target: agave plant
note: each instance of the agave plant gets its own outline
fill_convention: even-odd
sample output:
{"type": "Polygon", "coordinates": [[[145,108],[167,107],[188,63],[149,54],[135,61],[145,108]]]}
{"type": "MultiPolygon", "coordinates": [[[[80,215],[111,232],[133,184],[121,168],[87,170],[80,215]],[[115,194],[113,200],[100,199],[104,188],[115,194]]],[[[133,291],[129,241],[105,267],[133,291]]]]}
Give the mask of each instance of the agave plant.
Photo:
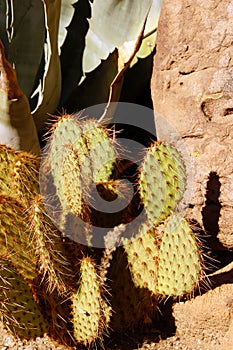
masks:
{"type": "MultiPolygon", "coordinates": [[[[110,87],[117,75],[121,72],[120,79],[128,66],[136,62],[136,56],[145,57],[151,53],[155,45],[155,36],[161,3],[161,0],[139,2],[126,0],[122,2],[109,1],[107,5],[103,0],[97,0],[92,3],[86,0],[73,1],[69,0],[57,0],[52,2],[48,0],[25,0],[20,3],[0,0],[0,38],[3,44],[6,58],[13,66],[17,75],[18,91],[28,99],[30,106],[29,110],[28,101],[24,101],[22,109],[14,118],[20,121],[18,128],[24,130],[23,116],[29,115],[29,111],[36,126],[37,132],[41,132],[50,114],[63,107],[72,112],[98,103],[107,102],[110,94],[110,87]],[[143,41],[143,36],[150,36],[143,41]]],[[[10,106],[12,102],[12,98],[3,87],[6,108],[9,112],[3,117],[12,120],[10,106]]],[[[6,138],[8,133],[4,131],[5,137],[0,138],[0,142],[8,144],[20,149],[19,145],[12,143],[10,134],[8,143],[6,138]]],[[[114,102],[119,99],[122,84],[115,84],[114,102]]],[[[28,132],[26,137],[22,134],[22,138],[27,138],[28,144],[35,143],[34,136],[28,132]]],[[[1,71],[7,71],[2,47],[2,58],[1,71]]],[[[31,146],[21,145],[21,149],[29,151],[31,146]]],[[[5,81],[12,80],[10,76],[5,73],[5,81]]],[[[16,94],[13,99],[20,99],[16,94]]]]}

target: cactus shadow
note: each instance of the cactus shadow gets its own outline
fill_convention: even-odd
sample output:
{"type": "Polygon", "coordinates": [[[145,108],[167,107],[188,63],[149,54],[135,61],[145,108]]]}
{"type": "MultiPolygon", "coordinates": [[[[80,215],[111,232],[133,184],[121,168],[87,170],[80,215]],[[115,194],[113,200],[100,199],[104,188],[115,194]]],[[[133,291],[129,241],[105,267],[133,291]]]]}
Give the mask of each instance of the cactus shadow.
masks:
{"type": "Polygon", "coordinates": [[[211,234],[211,239],[210,243],[212,247],[216,247],[219,251],[222,247],[223,248],[217,237],[219,230],[219,224],[218,224],[220,216],[221,206],[219,199],[220,195],[221,185],[218,174],[215,172],[210,172],[206,187],[205,206],[202,210],[202,219],[204,228],[207,233],[211,234]]]}

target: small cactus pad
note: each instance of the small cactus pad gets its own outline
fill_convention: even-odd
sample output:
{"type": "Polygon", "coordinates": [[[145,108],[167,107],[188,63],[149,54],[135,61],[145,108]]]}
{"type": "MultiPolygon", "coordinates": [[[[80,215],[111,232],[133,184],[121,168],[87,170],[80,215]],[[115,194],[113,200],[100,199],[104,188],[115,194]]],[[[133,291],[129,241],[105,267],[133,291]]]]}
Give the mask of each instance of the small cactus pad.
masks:
{"type": "Polygon", "coordinates": [[[50,151],[50,158],[51,170],[58,196],[63,210],[70,212],[81,217],[83,216],[87,206],[84,202],[88,202],[91,188],[100,182],[109,181],[113,171],[116,156],[115,149],[113,145],[113,141],[109,136],[109,132],[95,120],[79,120],[73,116],[66,115],[60,118],[53,128],[51,138],[50,151]]]}
{"type": "Polygon", "coordinates": [[[73,300],[73,314],[74,336],[78,343],[81,343],[85,345],[89,345],[96,342],[102,335],[103,330],[107,327],[110,317],[111,311],[110,307],[103,298],[102,293],[102,288],[100,280],[99,280],[95,264],[89,257],[87,257],[82,259],[80,267],[80,279],[78,291],[73,293],[72,302],[73,300]]]}
{"type": "Polygon", "coordinates": [[[11,178],[9,169],[11,168],[11,164],[14,163],[15,159],[15,153],[13,149],[4,145],[0,144],[0,189],[1,193],[10,193],[10,190],[12,182],[12,178],[11,178]]]}
{"type": "Polygon", "coordinates": [[[179,296],[186,294],[191,293],[200,280],[202,269],[202,261],[200,251],[200,246],[187,221],[178,214],[174,214],[167,219],[161,240],[158,258],[158,293],[162,295],[179,296]]]}
{"type": "Polygon", "coordinates": [[[156,226],[162,222],[175,208],[178,202],[182,197],[185,187],[185,170],[183,162],[180,157],[179,153],[172,147],[161,142],[155,142],[148,151],[146,155],[142,166],[140,178],[140,190],[142,201],[144,205],[149,223],[154,226],[156,226]]]}
{"type": "MultiPolygon", "coordinates": [[[[90,161],[93,177],[93,182],[96,184],[106,181],[110,180],[113,170],[116,159],[116,152],[114,146],[114,141],[110,137],[110,132],[95,120],[86,120],[83,124],[83,136],[86,142],[88,150],[88,157],[90,161]]],[[[87,158],[85,158],[84,165],[84,169],[87,168],[88,164],[87,158]],[[87,166],[85,165],[87,160],[87,166]]]]}
{"type": "MultiPolygon", "coordinates": [[[[82,138],[82,130],[80,124],[76,122],[76,120],[68,115],[64,115],[63,117],[59,118],[52,130],[48,159],[51,168],[51,172],[56,190],[58,196],[63,210],[67,211],[69,206],[69,193],[66,195],[65,189],[63,188],[64,178],[68,173],[76,181],[78,187],[80,174],[78,164],[78,157],[74,155],[76,149],[79,148],[79,157],[83,158],[85,154],[85,145],[82,138]],[[72,168],[73,162],[68,169],[66,165],[69,159],[75,160],[74,167],[74,171],[72,168]],[[66,160],[67,156],[69,158],[66,160]]],[[[75,198],[77,203],[78,202],[80,206],[79,199],[81,196],[79,193],[78,199],[75,198]]]]}
{"type": "Polygon", "coordinates": [[[0,189],[1,193],[8,194],[27,206],[29,205],[32,198],[39,193],[39,181],[38,177],[39,163],[39,159],[32,155],[25,152],[16,152],[12,149],[4,145],[0,145],[0,189]]]}
{"type": "Polygon", "coordinates": [[[154,295],[171,296],[180,296],[191,293],[200,280],[202,270],[200,246],[187,221],[178,214],[172,214],[165,222],[165,224],[155,227],[149,228],[147,224],[143,224],[139,227],[137,236],[129,240],[124,240],[124,248],[127,255],[128,262],[134,284],[138,287],[149,289],[154,295]]]}
{"type": "Polygon", "coordinates": [[[38,259],[38,272],[42,274],[46,281],[49,291],[53,291],[55,288],[62,293],[66,291],[65,279],[70,273],[68,261],[64,257],[64,245],[62,245],[61,237],[59,231],[53,225],[44,211],[41,195],[37,195],[34,200],[28,212],[30,223],[30,229],[32,233],[31,238],[34,252],[38,259]]]}
{"type": "Polygon", "coordinates": [[[154,232],[155,230],[149,228],[147,224],[141,224],[138,230],[138,234],[130,240],[124,240],[124,248],[127,255],[128,262],[130,270],[132,275],[132,279],[136,287],[144,288],[148,288],[155,296],[157,293],[157,269],[159,249],[159,241],[154,232]]]}
{"type": "Polygon", "coordinates": [[[6,195],[0,195],[0,238],[1,254],[7,255],[14,265],[26,280],[31,281],[37,277],[36,268],[36,263],[37,263],[33,248],[30,243],[30,231],[26,219],[25,212],[24,208],[18,201],[11,197],[6,195]]]}
{"type": "Polygon", "coordinates": [[[27,339],[42,336],[47,332],[49,327],[41,313],[30,289],[24,279],[14,266],[12,265],[10,261],[2,257],[0,260],[0,310],[4,325],[9,329],[18,337],[27,339]]]}

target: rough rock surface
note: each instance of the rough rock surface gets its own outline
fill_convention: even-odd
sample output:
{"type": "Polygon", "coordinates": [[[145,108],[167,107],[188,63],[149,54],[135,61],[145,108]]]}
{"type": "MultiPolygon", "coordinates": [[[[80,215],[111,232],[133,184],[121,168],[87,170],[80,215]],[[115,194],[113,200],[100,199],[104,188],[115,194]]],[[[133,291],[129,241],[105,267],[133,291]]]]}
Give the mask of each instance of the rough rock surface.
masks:
{"type": "Polygon", "coordinates": [[[228,285],[224,285],[208,292],[204,295],[183,303],[176,303],[173,312],[176,322],[176,335],[180,337],[180,339],[186,339],[191,343],[195,339],[207,349],[216,346],[220,349],[225,349],[225,344],[230,344],[229,349],[233,349],[233,335],[230,330],[233,320],[233,306],[232,308],[233,300],[233,284],[228,285]]]}
{"type": "Polygon", "coordinates": [[[176,143],[185,154],[189,176],[188,188],[190,193],[186,194],[187,216],[197,221],[205,230],[213,235],[212,243],[224,249],[233,250],[233,98],[233,2],[229,0],[180,0],[174,1],[164,0],[157,35],[157,52],[155,56],[152,84],[152,94],[155,112],[155,119],[158,138],[176,143]]]}

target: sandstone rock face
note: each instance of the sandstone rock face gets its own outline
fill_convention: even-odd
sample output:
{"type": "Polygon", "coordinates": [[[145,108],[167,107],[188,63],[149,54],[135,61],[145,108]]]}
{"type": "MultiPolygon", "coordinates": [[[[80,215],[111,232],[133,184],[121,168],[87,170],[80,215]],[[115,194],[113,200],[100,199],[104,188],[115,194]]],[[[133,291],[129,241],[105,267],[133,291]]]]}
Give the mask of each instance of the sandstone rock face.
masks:
{"type": "Polygon", "coordinates": [[[175,304],[173,312],[175,319],[177,329],[176,330],[176,334],[182,339],[187,339],[191,344],[195,338],[197,344],[203,345],[203,349],[211,349],[212,346],[219,350],[228,349],[233,349],[233,333],[232,335],[233,315],[233,284],[224,285],[208,292],[204,295],[183,303],[179,303],[175,304]]]}
{"type": "Polygon", "coordinates": [[[178,0],[174,1],[164,0],[157,35],[157,52],[155,56],[152,84],[152,95],[155,113],[155,120],[158,138],[176,144],[182,151],[186,160],[189,180],[187,185],[190,193],[185,199],[187,208],[186,213],[187,217],[195,220],[208,232],[217,237],[216,242],[220,243],[222,248],[233,249],[233,44],[233,2],[229,0],[178,0]]]}
{"type": "Polygon", "coordinates": [[[176,330],[176,336],[178,336],[182,343],[187,345],[187,349],[198,350],[198,349],[215,350],[224,350],[233,349],[233,262],[217,272],[209,275],[208,281],[213,289],[208,291],[204,294],[187,301],[174,304],[173,309],[173,315],[175,320],[176,330]]]}

